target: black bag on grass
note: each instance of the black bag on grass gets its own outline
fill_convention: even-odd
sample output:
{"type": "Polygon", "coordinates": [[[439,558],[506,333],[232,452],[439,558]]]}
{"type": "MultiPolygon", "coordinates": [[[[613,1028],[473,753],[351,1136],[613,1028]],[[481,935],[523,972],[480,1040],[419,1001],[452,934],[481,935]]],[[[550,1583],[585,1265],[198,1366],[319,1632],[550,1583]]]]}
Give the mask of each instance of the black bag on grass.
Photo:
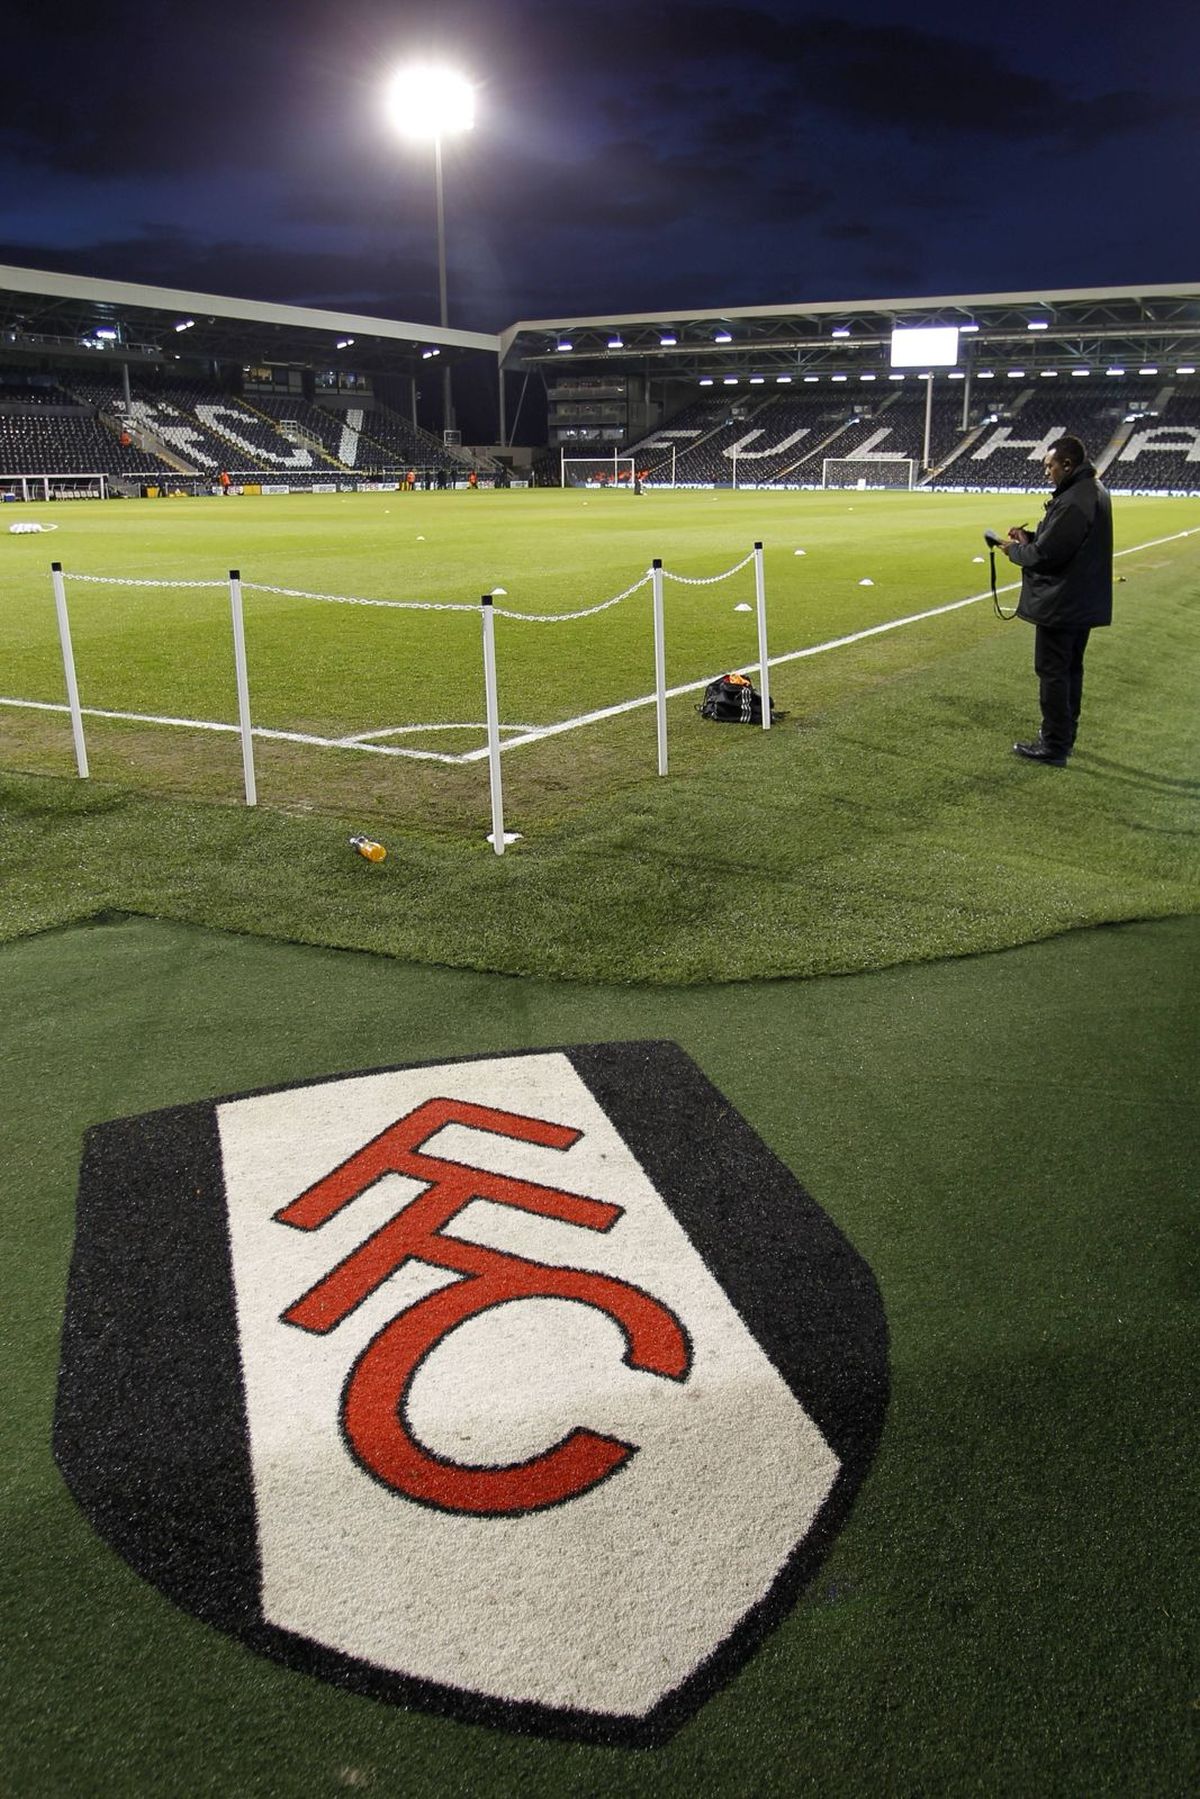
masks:
{"type": "MultiPolygon", "coordinates": [[[[703,700],[697,709],[702,717],[723,722],[739,722],[762,723],[762,698],[746,676],[738,674],[728,674],[713,681],[706,687],[703,700]]],[[[776,713],[772,702],[772,719],[776,713]]]]}

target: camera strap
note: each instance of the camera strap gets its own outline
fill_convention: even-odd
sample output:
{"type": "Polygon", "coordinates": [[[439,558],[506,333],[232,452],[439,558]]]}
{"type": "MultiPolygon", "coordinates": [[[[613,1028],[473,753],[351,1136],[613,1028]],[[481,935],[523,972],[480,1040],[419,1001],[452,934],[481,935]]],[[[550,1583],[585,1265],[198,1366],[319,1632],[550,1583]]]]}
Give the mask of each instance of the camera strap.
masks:
{"type": "Polygon", "coordinates": [[[1006,611],[1000,604],[998,596],[996,573],[996,547],[989,544],[991,591],[994,610],[997,617],[1003,620],[1010,620],[1017,616],[1017,609],[1016,605],[1011,611],[1006,611]]]}

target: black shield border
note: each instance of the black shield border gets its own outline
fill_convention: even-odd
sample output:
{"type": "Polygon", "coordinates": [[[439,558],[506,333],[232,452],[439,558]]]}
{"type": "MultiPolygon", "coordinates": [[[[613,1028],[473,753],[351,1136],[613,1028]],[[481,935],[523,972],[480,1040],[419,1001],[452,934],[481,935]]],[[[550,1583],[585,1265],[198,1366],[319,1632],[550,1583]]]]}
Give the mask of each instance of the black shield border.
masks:
{"type": "Polygon", "coordinates": [[[880,1442],[889,1394],[887,1329],[882,1300],[868,1265],[797,1180],[678,1045],[651,1040],[478,1054],[339,1074],[166,1109],[94,1127],[85,1139],[53,1434],[54,1455],[70,1491],[98,1534],[135,1570],[176,1604],[261,1654],[349,1691],[467,1721],[547,1737],[639,1748],[662,1744],[721,1689],[787,1615],[827,1554],[848,1516],[880,1442]],[[707,1660],[641,1720],[502,1701],[378,1669],[268,1624],[261,1615],[252,1482],[216,1109],[237,1099],[405,1069],[549,1053],[564,1054],[605,1111],[784,1380],[841,1459],[840,1472],[812,1527],[763,1598],[707,1660]]]}

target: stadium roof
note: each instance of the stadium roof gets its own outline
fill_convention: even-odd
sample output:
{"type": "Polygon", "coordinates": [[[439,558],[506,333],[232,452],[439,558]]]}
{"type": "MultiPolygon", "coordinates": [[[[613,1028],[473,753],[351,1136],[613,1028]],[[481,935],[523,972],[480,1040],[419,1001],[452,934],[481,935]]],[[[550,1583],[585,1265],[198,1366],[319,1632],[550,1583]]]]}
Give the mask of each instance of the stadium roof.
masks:
{"type": "Polygon", "coordinates": [[[162,361],[184,356],[222,361],[337,365],[340,359],[360,371],[410,372],[425,348],[496,354],[500,345],[497,336],[408,322],[0,265],[0,356],[98,357],[107,351],[122,361],[162,361]],[[116,338],[95,334],[116,331],[116,338]]]}
{"type": "Polygon", "coordinates": [[[1121,360],[1131,368],[1159,363],[1169,372],[1200,357],[1200,283],[807,303],[791,305],[554,317],[520,321],[495,335],[424,324],[0,265],[0,357],[95,358],[106,352],[121,361],[203,360],[348,367],[360,372],[415,373],[426,350],[499,355],[508,370],[575,366],[686,379],[708,375],[877,369],[886,363],[891,331],[895,324],[958,324],[973,366],[1019,360],[1022,368],[1083,367],[1121,360]]]}
{"type": "Polygon", "coordinates": [[[898,298],[691,311],[561,317],[522,321],[500,334],[506,361],[531,366],[565,365],[568,345],[571,360],[629,371],[687,376],[752,370],[865,368],[885,363],[893,325],[957,325],[972,345],[971,359],[1013,360],[1019,351],[1022,364],[1036,369],[1058,360],[1069,366],[1115,359],[1168,361],[1172,356],[1195,358],[1200,351],[1200,283],[1190,284],[898,298]]]}

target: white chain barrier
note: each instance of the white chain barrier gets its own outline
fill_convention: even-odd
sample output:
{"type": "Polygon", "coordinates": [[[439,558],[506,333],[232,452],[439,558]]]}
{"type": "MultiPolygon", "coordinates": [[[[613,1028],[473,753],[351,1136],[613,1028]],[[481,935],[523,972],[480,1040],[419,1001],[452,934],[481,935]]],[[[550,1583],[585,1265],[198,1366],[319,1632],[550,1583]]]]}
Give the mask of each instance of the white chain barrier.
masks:
{"type": "MultiPolygon", "coordinates": [[[[52,569],[62,651],[79,775],[87,779],[88,769],[66,606],[65,582],[163,590],[226,590],[230,595],[238,705],[238,730],[242,743],[246,805],[254,806],[257,800],[242,600],[245,591],[326,603],[395,610],[470,613],[483,612],[484,653],[489,763],[491,767],[493,846],[499,856],[504,848],[502,794],[499,775],[500,731],[493,629],[493,617],[540,624],[568,622],[599,615],[651,585],[653,592],[655,675],[659,774],[667,773],[665,655],[662,583],[666,580],[693,586],[717,585],[756,562],[761,675],[765,690],[767,671],[760,544],[754,550],[730,568],[710,577],[692,577],[665,570],[660,559],[625,590],[597,604],[553,614],[528,613],[494,605],[492,594],[484,595],[481,606],[459,602],[407,601],[321,593],[241,580],[239,571],[231,570],[227,580],[172,580],[70,573],[56,563],[52,569]]],[[[361,739],[392,734],[389,730],[339,740],[342,745],[384,750],[361,739]]],[[[764,726],[769,722],[769,702],[764,691],[764,726]]]]}
{"type": "Polygon", "coordinates": [[[755,552],[751,551],[747,556],[727,570],[711,577],[690,577],[675,573],[665,568],[662,572],[665,579],[683,584],[694,585],[713,585],[726,580],[746,567],[754,560],[755,552]]]}

